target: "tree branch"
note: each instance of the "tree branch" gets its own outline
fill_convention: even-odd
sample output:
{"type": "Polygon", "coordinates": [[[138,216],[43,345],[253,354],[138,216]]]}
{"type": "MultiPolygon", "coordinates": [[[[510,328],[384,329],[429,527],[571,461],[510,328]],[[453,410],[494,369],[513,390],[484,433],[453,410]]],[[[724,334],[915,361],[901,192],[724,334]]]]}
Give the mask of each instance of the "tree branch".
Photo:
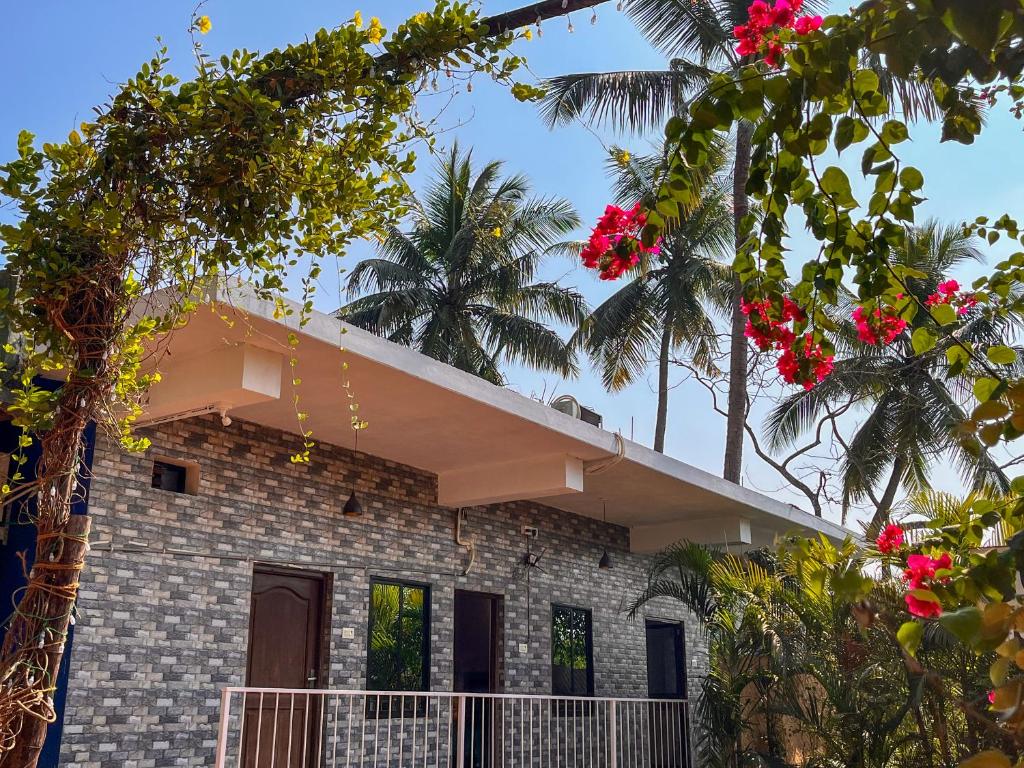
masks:
{"type": "Polygon", "coordinates": [[[482,19],[480,25],[486,25],[490,34],[499,34],[533,24],[539,21],[566,15],[572,12],[588,9],[604,3],[609,0],[543,0],[533,4],[482,19]]]}

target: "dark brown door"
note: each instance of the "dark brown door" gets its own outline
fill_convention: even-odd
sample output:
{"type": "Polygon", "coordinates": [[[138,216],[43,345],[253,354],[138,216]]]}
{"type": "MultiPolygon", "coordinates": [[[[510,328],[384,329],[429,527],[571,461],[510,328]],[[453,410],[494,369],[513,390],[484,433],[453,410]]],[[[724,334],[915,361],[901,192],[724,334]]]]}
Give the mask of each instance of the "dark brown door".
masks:
{"type": "MultiPolygon", "coordinates": [[[[257,568],[254,572],[250,615],[247,687],[302,689],[319,687],[322,645],[325,584],[323,574],[257,568]]],[[[244,742],[245,764],[248,768],[287,766],[297,768],[313,764],[312,738],[318,729],[319,703],[300,694],[267,692],[262,694],[248,693],[245,708],[244,742]]]]}
{"type": "MultiPolygon", "coordinates": [[[[476,592],[457,590],[455,596],[454,663],[454,688],[456,692],[473,693],[493,693],[497,691],[498,680],[500,596],[476,592]]],[[[484,698],[471,698],[467,701],[465,759],[467,768],[487,768],[494,764],[493,722],[501,716],[499,700],[484,698]]]]}
{"type": "Polygon", "coordinates": [[[686,697],[686,664],[683,626],[680,622],[647,619],[645,623],[646,634],[649,698],[664,701],[649,704],[649,737],[652,744],[658,745],[652,756],[652,768],[661,768],[665,766],[690,765],[688,723],[685,706],[681,703],[686,697]]]}

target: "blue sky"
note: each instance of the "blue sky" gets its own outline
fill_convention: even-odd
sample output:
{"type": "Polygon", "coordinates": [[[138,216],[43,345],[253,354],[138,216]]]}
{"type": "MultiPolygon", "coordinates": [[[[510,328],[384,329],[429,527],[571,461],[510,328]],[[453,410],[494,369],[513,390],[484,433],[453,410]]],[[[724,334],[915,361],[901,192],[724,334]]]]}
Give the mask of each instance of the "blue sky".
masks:
{"type": "MultiPolygon", "coordinates": [[[[5,108],[0,115],[0,160],[14,155],[17,131],[28,128],[42,140],[60,140],[154,53],[157,35],[167,44],[175,72],[187,77],[192,63],[188,31],[193,2],[109,0],[87,3],[51,2],[13,3],[3,13],[8,32],[0,52],[0,69],[5,72],[5,108]]],[[[603,170],[605,145],[614,141],[641,152],[649,145],[644,137],[615,137],[605,131],[594,132],[578,125],[550,131],[541,124],[534,106],[517,103],[506,90],[477,77],[472,93],[462,92],[443,116],[442,146],[457,139],[481,160],[504,159],[508,169],[529,175],[538,194],[563,196],[574,202],[587,228],[609,200],[609,184],[603,170]]],[[[926,214],[952,222],[1015,211],[1024,176],[1024,157],[1011,149],[1020,138],[1021,124],[998,109],[978,145],[972,148],[937,144],[937,129],[926,125],[912,131],[915,141],[902,155],[925,173],[926,214]]],[[[430,0],[291,0],[208,0],[202,8],[213,20],[213,29],[203,40],[208,52],[216,56],[236,48],[267,51],[350,19],[355,10],[380,17],[387,27],[431,6],[430,0]]],[[[597,9],[597,23],[590,24],[591,12],[572,16],[575,33],[569,34],[565,18],[544,23],[543,36],[517,43],[517,51],[527,57],[530,70],[523,79],[573,72],[664,67],[664,59],[646,44],[626,17],[610,1],[597,9]]],[[[606,427],[649,444],[653,428],[655,400],[650,381],[641,382],[624,392],[609,396],[589,369],[576,381],[559,381],[557,377],[517,369],[510,372],[513,387],[525,394],[571,393],[603,414],[606,427]]],[[[684,383],[672,391],[667,449],[670,454],[712,472],[720,473],[724,428],[700,386],[684,383]]],[[[546,274],[578,287],[595,306],[614,288],[565,261],[550,264],[546,274]]],[[[790,500],[777,476],[748,453],[745,484],[790,500]]],[[[337,281],[325,278],[317,307],[330,311],[338,304],[337,281]]],[[[525,4],[519,0],[482,0],[485,13],[496,13],[525,4]]],[[[812,243],[798,234],[793,243],[795,257],[811,254],[812,243]]],[[[942,470],[936,483],[954,489],[959,481],[942,470]]],[[[369,252],[356,247],[346,259],[349,265],[369,252]]],[[[415,187],[432,162],[422,157],[415,187]]]]}

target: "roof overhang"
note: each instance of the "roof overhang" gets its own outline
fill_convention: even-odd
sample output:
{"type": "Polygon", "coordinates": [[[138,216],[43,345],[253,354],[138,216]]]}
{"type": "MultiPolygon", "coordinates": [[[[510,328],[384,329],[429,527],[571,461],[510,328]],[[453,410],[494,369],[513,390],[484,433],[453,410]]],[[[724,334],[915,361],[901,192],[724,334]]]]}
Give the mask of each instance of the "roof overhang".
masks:
{"type": "Polygon", "coordinates": [[[186,325],[161,342],[162,354],[154,356],[164,380],[153,387],[141,424],[216,412],[293,433],[309,429],[314,440],[352,448],[351,418],[355,412],[370,425],[359,434],[359,450],[438,475],[439,504],[455,507],[528,499],[577,514],[601,519],[606,506],[608,521],[629,527],[634,551],[655,551],[680,538],[747,548],[772,543],[779,534],[819,532],[838,541],[851,533],[835,524],[644,447],[505,388],[499,387],[315,311],[300,328],[298,305],[288,304],[293,313],[280,316],[272,302],[259,299],[250,286],[218,284],[204,293],[203,304],[186,325]]]}

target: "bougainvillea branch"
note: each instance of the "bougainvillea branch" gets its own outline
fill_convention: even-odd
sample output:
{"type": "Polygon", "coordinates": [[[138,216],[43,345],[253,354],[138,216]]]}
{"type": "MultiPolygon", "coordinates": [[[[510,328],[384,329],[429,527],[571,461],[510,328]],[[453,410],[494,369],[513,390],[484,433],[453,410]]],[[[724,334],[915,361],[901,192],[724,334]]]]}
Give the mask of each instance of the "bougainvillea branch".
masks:
{"type": "MultiPolygon", "coordinates": [[[[947,375],[974,393],[975,405],[953,432],[967,453],[1024,437],[1024,387],[1018,354],[1009,335],[980,341],[968,337],[972,324],[988,321],[1011,329],[1024,315],[1024,231],[1013,216],[978,216],[963,229],[989,242],[1009,241],[1010,254],[964,289],[948,278],[927,301],[907,288],[926,277],[902,262],[924,194],[924,174],[899,158],[900,146],[910,138],[910,128],[890,103],[891,90],[870,63],[880,64],[890,77],[928,87],[937,105],[943,140],[971,144],[983,130],[981,100],[991,105],[1008,96],[1014,116],[1024,115],[1024,8],[1018,0],[913,2],[874,0],[841,15],[780,28],[775,19],[788,22],[792,6],[752,4],[751,22],[737,30],[739,49],[752,58],[737,71],[717,77],[665,129],[673,148],[641,239],[652,244],[665,230],[673,210],[695,204],[700,190],[693,179],[708,164],[708,147],[741,126],[756,124],[747,191],[753,208],[741,227],[745,244],[733,261],[747,302],[766,309],[760,342],[775,345],[772,328],[793,323],[784,316],[787,298],[807,316],[791,326],[793,355],[806,351],[805,364],[827,359],[839,334],[835,308],[854,302],[852,321],[863,344],[899,343],[910,361],[938,348],[945,354],[947,375]],[[796,266],[787,242],[790,226],[804,227],[819,246],[796,266]],[[858,152],[859,183],[833,158],[858,152]]],[[[974,701],[963,701],[963,708],[1005,738],[1009,754],[990,749],[962,765],[1010,767],[1024,752],[1024,615],[1019,583],[1024,569],[1024,479],[1016,478],[1007,496],[975,497],[954,519],[937,520],[914,546],[897,546],[893,532],[877,542],[883,565],[898,565],[906,577],[903,616],[874,599],[871,581],[852,560],[815,541],[796,544],[800,568],[819,570],[815,582],[862,611],[863,625],[880,624],[903,647],[908,671],[921,677],[928,672],[915,656],[930,622],[939,623],[967,652],[997,655],[990,668],[994,690],[988,711],[981,715],[974,701]],[[995,528],[1005,535],[1005,548],[986,547],[984,535],[995,528]]],[[[798,367],[793,381],[806,385],[809,371],[798,367]]]]}

